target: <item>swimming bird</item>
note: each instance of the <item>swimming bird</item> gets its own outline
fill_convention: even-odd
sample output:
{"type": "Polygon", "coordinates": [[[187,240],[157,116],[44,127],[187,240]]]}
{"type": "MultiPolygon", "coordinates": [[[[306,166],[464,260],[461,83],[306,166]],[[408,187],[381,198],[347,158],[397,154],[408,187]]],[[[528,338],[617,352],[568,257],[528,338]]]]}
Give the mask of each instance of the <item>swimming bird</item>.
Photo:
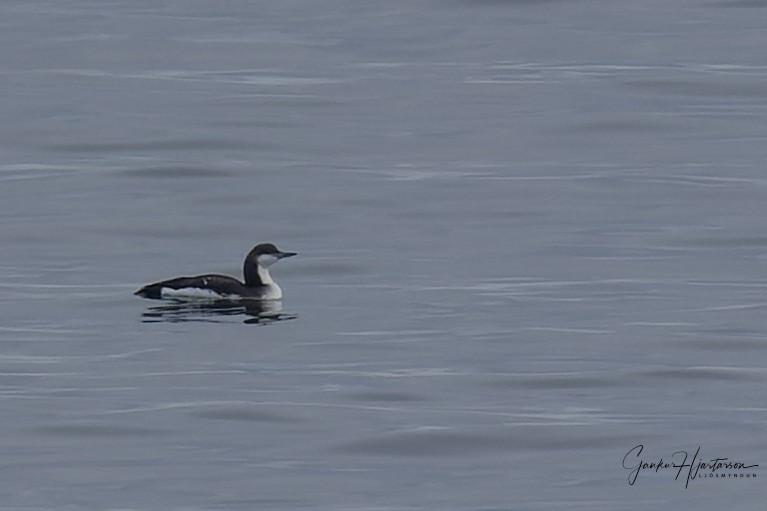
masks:
{"type": "Polygon", "coordinates": [[[249,252],[244,261],[243,270],[245,282],[243,283],[236,279],[225,275],[209,274],[192,277],[180,277],[146,285],[133,293],[141,297],[153,299],[191,299],[236,300],[240,299],[259,300],[278,300],[282,298],[282,291],[278,284],[271,278],[268,268],[281,259],[294,256],[295,252],[281,252],[273,243],[264,243],[256,246],[249,252]]]}

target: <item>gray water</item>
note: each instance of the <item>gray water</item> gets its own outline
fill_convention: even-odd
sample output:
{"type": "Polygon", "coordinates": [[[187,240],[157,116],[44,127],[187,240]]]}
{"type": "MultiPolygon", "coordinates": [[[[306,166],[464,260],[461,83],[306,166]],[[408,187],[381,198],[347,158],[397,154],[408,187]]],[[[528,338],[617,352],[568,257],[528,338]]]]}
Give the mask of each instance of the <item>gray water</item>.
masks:
{"type": "Polygon", "coordinates": [[[89,2],[5,1],[0,8],[0,504],[2,510],[468,510],[763,509],[767,364],[767,127],[767,3],[741,0],[539,1],[471,1],[89,2]],[[241,261],[252,246],[265,240],[300,254],[272,270],[285,292],[282,321],[260,322],[246,310],[210,311],[139,299],[131,294],[139,285],[174,276],[213,272],[240,276],[241,261]],[[760,465],[725,478],[688,478],[672,469],[644,470],[632,486],[623,458],[640,443],[645,461],[670,460],[675,450],[760,465]]]}

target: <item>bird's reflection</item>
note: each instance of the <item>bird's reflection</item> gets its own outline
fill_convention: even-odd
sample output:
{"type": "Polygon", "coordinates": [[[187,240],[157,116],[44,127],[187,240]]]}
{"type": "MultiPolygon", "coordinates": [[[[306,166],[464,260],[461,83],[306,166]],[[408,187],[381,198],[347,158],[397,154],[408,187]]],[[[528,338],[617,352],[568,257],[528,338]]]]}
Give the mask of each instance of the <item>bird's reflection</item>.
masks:
{"type": "Polygon", "coordinates": [[[160,305],[149,307],[142,315],[142,322],[146,323],[161,322],[177,323],[182,322],[223,322],[228,317],[245,316],[243,323],[265,325],[288,320],[295,319],[298,315],[282,312],[282,305],[280,301],[221,300],[209,301],[178,301],[174,300],[160,305]]]}

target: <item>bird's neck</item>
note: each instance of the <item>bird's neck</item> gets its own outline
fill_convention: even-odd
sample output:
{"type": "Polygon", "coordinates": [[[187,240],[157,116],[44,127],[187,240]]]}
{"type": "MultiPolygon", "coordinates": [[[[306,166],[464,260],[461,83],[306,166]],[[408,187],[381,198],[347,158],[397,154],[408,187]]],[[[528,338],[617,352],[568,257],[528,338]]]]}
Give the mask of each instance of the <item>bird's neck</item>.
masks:
{"type": "Polygon", "coordinates": [[[262,285],[273,285],[274,283],[267,268],[262,267],[261,265],[257,265],[257,272],[260,279],[262,285]]]}
{"type": "Polygon", "coordinates": [[[274,285],[274,281],[272,279],[268,269],[258,264],[247,264],[244,269],[245,282],[246,286],[254,287],[274,285]]]}

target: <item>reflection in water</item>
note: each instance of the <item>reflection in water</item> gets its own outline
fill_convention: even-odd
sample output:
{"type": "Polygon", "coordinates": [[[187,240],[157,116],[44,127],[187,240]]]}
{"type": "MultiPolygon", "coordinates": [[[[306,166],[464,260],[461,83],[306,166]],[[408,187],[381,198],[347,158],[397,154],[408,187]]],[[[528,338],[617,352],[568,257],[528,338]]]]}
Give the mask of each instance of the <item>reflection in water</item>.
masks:
{"type": "Polygon", "coordinates": [[[298,315],[287,313],[283,313],[281,301],[218,300],[212,301],[187,301],[176,300],[169,302],[165,302],[161,305],[149,307],[142,315],[142,322],[146,323],[159,322],[169,322],[173,323],[198,321],[205,322],[222,322],[226,316],[249,316],[243,322],[247,324],[257,324],[264,325],[287,320],[295,319],[298,315]]]}

